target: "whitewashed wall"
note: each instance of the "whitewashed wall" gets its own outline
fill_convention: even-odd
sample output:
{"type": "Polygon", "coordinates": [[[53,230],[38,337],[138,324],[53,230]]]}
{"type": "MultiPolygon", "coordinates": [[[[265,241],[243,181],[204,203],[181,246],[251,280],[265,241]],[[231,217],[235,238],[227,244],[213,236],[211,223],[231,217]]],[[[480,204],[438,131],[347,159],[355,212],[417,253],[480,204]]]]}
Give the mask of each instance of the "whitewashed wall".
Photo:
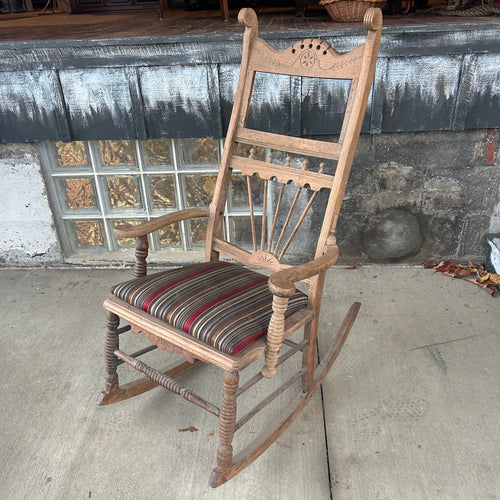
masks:
{"type": "Polygon", "coordinates": [[[0,263],[4,265],[39,265],[44,263],[61,262],[61,255],[58,240],[41,170],[40,160],[36,150],[32,145],[20,144],[0,145],[0,197],[1,201],[0,222],[0,263]]]}

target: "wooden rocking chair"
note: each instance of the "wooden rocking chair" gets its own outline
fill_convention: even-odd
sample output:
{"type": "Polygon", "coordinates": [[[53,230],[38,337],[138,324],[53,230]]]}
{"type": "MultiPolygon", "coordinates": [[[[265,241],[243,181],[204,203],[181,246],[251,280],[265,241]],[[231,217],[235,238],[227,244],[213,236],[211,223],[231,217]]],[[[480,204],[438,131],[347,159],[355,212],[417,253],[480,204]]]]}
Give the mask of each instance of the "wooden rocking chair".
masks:
{"type": "Polygon", "coordinates": [[[118,237],[137,237],[135,279],[112,287],[112,297],[103,303],[107,313],[107,330],[105,344],[106,383],[98,399],[99,406],[122,401],[160,385],[212,413],[219,418],[217,462],[209,481],[212,488],[221,485],[244,469],[274,442],[300,412],[324,379],[343,345],[359,310],[360,303],[353,304],[320,364],[316,368],[316,341],[325,273],[338,259],[335,230],[374,75],[382,27],[381,10],[372,8],[365,15],[364,24],[368,32],[366,42],[345,54],[339,54],[326,41],[307,38],[280,52],[259,37],[257,17],[253,9],[242,9],[238,20],[245,27],[242,62],[236,96],[212,203],[209,208],[181,210],[135,226],[122,226],[115,231],[118,237]],[[286,136],[249,129],[246,125],[255,72],[350,80],[351,84],[344,121],[338,143],[286,136]],[[199,217],[208,217],[205,262],[147,276],[148,234],[170,224],[199,217]],[[239,247],[225,239],[223,227],[226,199],[234,170],[247,176],[253,241],[251,249],[239,247]],[[318,238],[314,260],[300,265],[284,265],[282,259],[320,190],[331,190],[318,238]],[[279,418],[270,423],[265,432],[233,457],[233,434],[286,388],[299,380],[302,384],[298,394],[279,418]],[[298,351],[302,354],[302,369],[237,422],[236,400],[258,381],[275,376],[277,367],[298,351]],[[218,407],[173,380],[200,360],[224,369],[222,405],[218,407]],[[249,157],[240,156],[241,145],[337,161],[335,175],[325,174],[323,162],[317,171],[309,171],[307,160],[302,169],[292,168],[290,156],[282,165],[256,158],[253,151],[249,157]],[[138,360],[139,356],[156,348],[183,355],[182,361],[167,371],[159,371],[138,360]],[[119,349],[119,335],[128,330],[144,335],[152,345],[130,355],[119,349]],[[125,362],[146,376],[121,387],[118,381],[117,366],[125,362]],[[251,191],[258,176],[264,190],[261,224],[258,228],[251,191]],[[239,371],[264,357],[265,367],[239,388],[239,371]],[[293,215],[300,193],[309,190],[309,199],[301,214],[293,215]],[[289,336],[301,328],[305,330],[301,341],[290,341],[289,336]],[[286,200],[284,187],[297,190],[293,199],[286,200]],[[297,281],[306,282],[307,293],[296,291],[297,281]],[[255,272],[249,267],[267,268],[271,277],[255,272]],[[277,215],[286,203],[290,206],[287,215],[277,215]],[[119,329],[120,319],[129,325],[119,329]],[[221,254],[230,260],[218,260],[221,254]],[[267,216],[274,207],[276,214],[267,216]],[[279,356],[283,344],[285,352],[279,356]]]}

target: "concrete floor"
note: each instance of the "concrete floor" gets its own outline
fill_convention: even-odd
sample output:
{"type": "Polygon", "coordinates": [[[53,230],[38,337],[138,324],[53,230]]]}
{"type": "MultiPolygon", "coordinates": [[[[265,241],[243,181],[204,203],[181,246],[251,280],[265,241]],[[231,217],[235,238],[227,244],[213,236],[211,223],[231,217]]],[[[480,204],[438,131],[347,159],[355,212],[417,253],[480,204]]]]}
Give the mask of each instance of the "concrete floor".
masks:
{"type": "MultiPolygon", "coordinates": [[[[471,284],[452,279],[429,270],[395,267],[362,267],[356,270],[334,269],[328,275],[320,336],[320,355],[332,330],[352,302],[359,299],[364,304],[346,345],[319,392],[282,437],[268,451],[232,481],[214,491],[206,483],[216,455],[216,418],[159,388],[128,401],[100,408],[94,401],[103,384],[103,311],[100,306],[110,284],[129,277],[131,271],[85,270],[0,270],[1,316],[0,499],[234,499],[395,499],[500,499],[500,362],[500,310],[498,300],[471,284]],[[184,431],[192,425],[197,431],[184,431]]],[[[182,384],[193,386],[216,404],[220,395],[214,385],[222,379],[219,370],[200,365],[182,377],[182,384]],[[213,389],[204,387],[205,380],[214,380],[213,389]]],[[[242,429],[252,435],[272,416],[266,416],[242,429]]]]}

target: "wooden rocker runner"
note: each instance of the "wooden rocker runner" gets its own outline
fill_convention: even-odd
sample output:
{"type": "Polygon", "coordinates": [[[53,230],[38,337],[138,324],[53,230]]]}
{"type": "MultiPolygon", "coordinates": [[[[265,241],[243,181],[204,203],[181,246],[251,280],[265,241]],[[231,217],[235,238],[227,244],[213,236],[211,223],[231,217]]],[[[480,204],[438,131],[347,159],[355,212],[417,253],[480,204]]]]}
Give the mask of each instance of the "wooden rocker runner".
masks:
{"type": "Polygon", "coordinates": [[[322,361],[316,366],[316,342],[325,272],[336,262],[338,255],[335,230],[374,75],[382,27],[381,10],[370,8],[363,19],[368,32],[365,43],[344,54],[339,54],[327,42],[317,39],[303,40],[280,52],[259,37],[257,17],[253,9],[242,9],[238,19],[245,28],[241,69],[235,100],[212,203],[209,208],[189,209],[165,215],[136,226],[124,225],[115,230],[117,237],[137,237],[135,279],[112,287],[112,297],[103,303],[107,313],[107,330],[105,344],[106,383],[98,399],[99,406],[122,401],[160,385],[213,414],[219,419],[217,461],[210,477],[210,485],[215,488],[230,479],[251,463],[279,437],[303,408],[324,379],[343,345],[359,310],[359,302],[352,305],[322,361]],[[273,73],[303,77],[347,80],[351,82],[345,116],[338,143],[286,136],[246,128],[255,72],[273,73]],[[148,234],[170,224],[203,217],[208,219],[205,262],[147,276],[148,234]],[[224,214],[228,191],[236,176],[246,177],[252,230],[252,243],[248,248],[225,239],[224,214]],[[299,265],[287,265],[282,261],[320,191],[329,191],[328,200],[313,260],[299,265]],[[264,432],[239,453],[233,455],[232,437],[257,413],[286,389],[300,385],[298,393],[283,413],[271,422],[264,432]],[[199,361],[214,364],[224,370],[222,403],[219,407],[177,383],[174,379],[199,361]],[[237,400],[255,383],[274,377],[278,368],[297,352],[302,354],[301,370],[237,421],[237,400]],[[181,361],[167,370],[154,369],[136,358],[156,348],[183,356],[181,361]],[[130,356],[119,349],[119,335],[129,330],[143,335],[151,344],[130,356]],[[144,374],[143,378],[122,386],[118,382],[117,366],[126,363],[144,374]],[[238,372],[263,358],[265,367],[240,387],[238,372]],[[332,170],[322,162],[313,170],[306,159],[297,169],[293,155],[319,158],[334,163],[332,170]],[[289,337],[303,327],[301,340],[292,341],[289,337]],[[307,293],[296,290],[295,282],[304,281],[307,293]],[[261,198],[256,197],[254,189],[259,183],[264,192],[261,198]],[[270,277],[249,268],[268,268],[270,277]],[[281,153],[282,161],[274,161],[281,153]],[[120,320],[128,324],[120,328],[120,320]],[[335,170],[334,176],[325,172],[335,170]]]}

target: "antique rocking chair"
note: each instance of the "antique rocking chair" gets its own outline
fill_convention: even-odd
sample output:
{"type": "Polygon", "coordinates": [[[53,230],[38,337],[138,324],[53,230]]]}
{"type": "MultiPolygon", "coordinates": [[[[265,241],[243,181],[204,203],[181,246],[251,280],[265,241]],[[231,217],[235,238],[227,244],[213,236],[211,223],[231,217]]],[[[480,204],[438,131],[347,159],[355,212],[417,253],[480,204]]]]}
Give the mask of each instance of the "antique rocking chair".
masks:
{"type": "Polygon", "coordinates": [[[361,305],[353,303],[322,361],[316,366],[316,341],[325,272],[336,262],[338,254],[335,231],[340,208],[359,135],[375,70],[382,27],[381,10],[372,8],[365,15],[364,24],[368,32],[365,43],[344,54],[339,54],[327,42],[317,39],[305,39],[282,51],[278,51],[259,37],[257,17],[253,9],[242,9],[238,20],[245,27],[242,62],[235,100],[212,202],[209,208],[193,208],[165,215],[136,226],[124,225],[115,230],[117,237],[137,237],[135,279],[112,287],[112,297],[103,303],[107,313],[107,329],[105,345],[106,384],[98,399],[99,406],[122,401],[160,385],[217,416],[219,420],[217,463],[210,477],[210,486],[217,487],[233,477],[252,462],[278,438],[300,412],[324,379],[343,345],[361,305]],[[246,125],[255,72],[351,80],[345,116],[338,143],[286,136],[249,129],[246,125]],[[208,216],[205,262],[147,276],[148,234],[171,223],[208,216]],[[225,239],[223,224],[226,199],[234,169],[247,176],[252,229],[253,249],[241,248],[225,239]],[[314,259],[304,264],[290,266],[280,262],[320,190],[330,190],[321,230],[318,237],[314,259]],[[266,431],[233,457],[232,437],[249,419],[294,382],[302,384],[298,394],[280,416],[269,424],[266,431]],[[298,351],[302,356],[301,370],[237,421],[236,400],[258,381],[275,376],[277,367],[298,351]],[[222,403],[220,408],[180,385],[174,379],[192,367],[199,360],[224,369],[222,403]],[[316,171],[309,171],[307,160],[301,169],[292,167],[289,155],[284,165],[256,159],[253,152],[247,157],[237,154],[241,145],[337,161],[335,175],[326,175],[324,162],[316,171]],[[135,358],[156,348],[183,355],[182,361],[167,371],[156,370],[135,358]],[[131,355],[119,350],[119,335],[129,330],[143,335],[153,344],[131,355]],[[261,227],[256,227],[251,189],[258,176],[264,191],[261,227]],[[146,376],[121,387],[118,381],[117,366],[126,362],[146,376]],[[239,371],[264,357],[264,368],[239,388],[239,371]],[[279,216],[285,185],[297,191],[287,214],[279,216]],[[300,193],[309,190],[310,198],[302,212],[292,217],[300,193]],[[303,340],[293,342],[289,337],[303,326],[303,340]],[[308,294],[295,290],[297,281],[304,281],[308,294]],[[253,271],[250,267],[268,268],[270,276],[253,271]],[[129,325],[119,328],[120,319],[129,325]],[[267,216],[273,206],[276,214],[267,216]],[[218,260],[221,253],[227,260],[218,260]]]}

